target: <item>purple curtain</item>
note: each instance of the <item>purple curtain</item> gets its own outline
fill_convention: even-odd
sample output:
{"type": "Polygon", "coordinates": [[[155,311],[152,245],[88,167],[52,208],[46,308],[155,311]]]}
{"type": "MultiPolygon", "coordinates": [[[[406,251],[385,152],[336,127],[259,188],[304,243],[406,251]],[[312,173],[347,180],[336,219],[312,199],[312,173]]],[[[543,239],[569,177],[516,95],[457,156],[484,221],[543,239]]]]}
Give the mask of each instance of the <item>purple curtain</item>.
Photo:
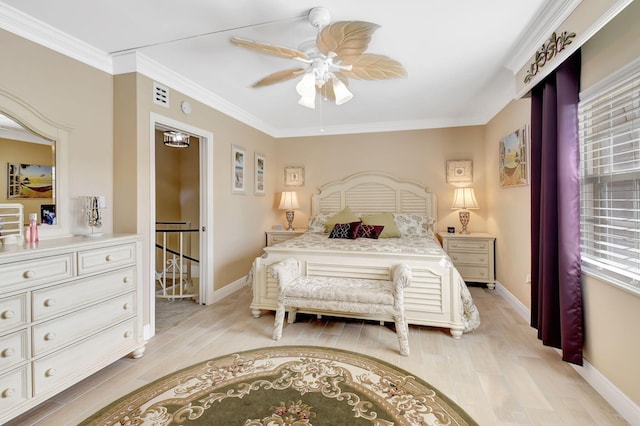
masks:
{"type": "Polygon", "coordinates": [[[531,312],[531,325],[538,330],[538,338],[546,345],[562,349],[562,360],[582,366],[583,330],[583,314],[581,278],[579,218],[580,214],[580,183],[578,125],[578,110],[581,58],[578,50],[544,80],[533,89],[531,103],[531,252],[532,259],[531,312]]]}

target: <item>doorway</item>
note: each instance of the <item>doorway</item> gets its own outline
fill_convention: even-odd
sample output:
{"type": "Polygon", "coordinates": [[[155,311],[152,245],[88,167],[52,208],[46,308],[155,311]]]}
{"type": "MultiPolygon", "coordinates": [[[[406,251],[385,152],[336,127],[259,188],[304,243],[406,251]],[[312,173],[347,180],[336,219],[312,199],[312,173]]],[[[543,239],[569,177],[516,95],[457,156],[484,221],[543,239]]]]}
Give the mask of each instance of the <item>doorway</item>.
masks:
{"type": "Polygon", "coordinates": [[[213,303],[213,236],[212,229],[213,196],[213,136],[210,132],[152,113],[150,131],[150,149],[152,180],[150,199],[151,225],[149,254],[151,275],[154,279],[150,289],[150,336],[169,328],[202,305],[213,303]],[[187,136],[188,146],[181,147],[164,145],[164,134],[170,132],[177,132],[187,136]]]}

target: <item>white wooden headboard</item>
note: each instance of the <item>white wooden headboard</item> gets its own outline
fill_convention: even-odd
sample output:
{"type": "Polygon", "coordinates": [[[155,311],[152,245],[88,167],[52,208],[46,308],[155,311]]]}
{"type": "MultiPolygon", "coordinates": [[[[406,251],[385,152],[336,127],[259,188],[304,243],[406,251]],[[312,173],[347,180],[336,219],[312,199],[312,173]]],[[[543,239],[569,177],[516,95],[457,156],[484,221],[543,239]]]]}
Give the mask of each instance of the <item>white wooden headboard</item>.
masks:
{"type": "Polygon", "coordinates": [[[317,189],[317,193],[312,195],[312,214],[337,212],[348,206],[355,212],[369,214],[386,212],[422,214],[433,219],[434,225],[437,220],[437,208],[436,197],[424,185],[412,180],[398,178],[381,172],[362,172],[347,177],[341,180],[331,182],[321,186],[317,189]]]}

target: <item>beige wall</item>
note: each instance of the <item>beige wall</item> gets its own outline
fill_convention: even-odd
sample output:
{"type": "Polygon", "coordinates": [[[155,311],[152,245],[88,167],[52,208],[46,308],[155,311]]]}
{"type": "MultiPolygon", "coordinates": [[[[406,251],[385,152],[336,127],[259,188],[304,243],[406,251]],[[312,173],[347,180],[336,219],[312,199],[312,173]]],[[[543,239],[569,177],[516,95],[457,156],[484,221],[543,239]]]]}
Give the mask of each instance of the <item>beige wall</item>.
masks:
{"type": "MultiPolygon", "coordinates": [[[[640,350],[640,334],[630,331],[640,320],[640,297],[625,292],[592,277],[583,276],[584,313],[585,317],[585,359],[634,402],[640,405],[640,370],[637,366],[637,355],[640,350]]],[[[504,287],[530,309],[530,286],[524,282],[526,274],[530,272],[530,231],[530,186],[501,189],[496,174],[487,173],[490,215],[488,219],[488,230],[497,236],[496,253],[498,279],[504,287]]],[[[586,89],[619,68],[640,56],[640,2],[636,0],[582,47],[582,61],[581,90],[586,89]]],[[[497,170],[497,159],[488,153],[496,152],[500,138],[518,127],[530,122],[530,99],[523,99],[511,103],[490,121],[486,127],[487,170],[497,170]]]]}
{"type": "Polygon", "coordinates": [[[484,148],[487,154],[484,166],[487,171],[487,185],[489,217],[487,226],[488,232],[496,237],[496,276],[499,282],[513,295],[528,308],[530,308],[530,285],[526,282],[526,276],[530,271],[530,185],[503,188],[500,186],[498,152],[499,143],[502,138],[516,130],[530,124],[530,100],[526,98],[512,102],[490,121],[485,128],[485,137],[484,148]]]}
{"type": "Polygon", "coordinates": [[[113,81],[112,76],[0,29],[0,45],[2,49],[2,61],[4,65],[0,67],[0,87],[38,112],[49,121],[59,123],[69,129],[67,171],[68,175],[67,182],[58,182],[65,186],[68,205],[75,213],[71,219],[71,231],[82,232],[87,230],[80,221],[78,196],[87,195],[106,195],[107,205],[103,223],[103,231],[112,231],[113,187],[113,81]]]}
{"type": "MultiPolygon", "coordinates": [[[[341,179],[358,172],[367,171],[382,171],[398,177],[412,179],[426,184],[430,190],[436,194],[438,203],[438,230],[445,230],[449,225],[461,229],[457,212],[450,209],[455,185],[446,183],[445,174],[446,160],[472,160],[474,166],[472,186],[476,189],[480,209],[472,211],[469,229],[474,232],[486,231],[487,204],[486,185],[484,139],[483,126],[397,132],[294,138],[278,140],[276,173],[278,177],[276,191],[284,190],[284,166],[303,166],[305,170],[305,186],[300,188],[286,188],[298,190],[301,208],[296,214],[294,224],[295,228],[305,228],[310,214],[310,199],[315,188],[330,181],[341,179]]],[[[284,213],[278,212],[278,224],[285,225],[284,213]]],[[[272,203],[277,204],[277,194],[273,194],[272,203]]]]}

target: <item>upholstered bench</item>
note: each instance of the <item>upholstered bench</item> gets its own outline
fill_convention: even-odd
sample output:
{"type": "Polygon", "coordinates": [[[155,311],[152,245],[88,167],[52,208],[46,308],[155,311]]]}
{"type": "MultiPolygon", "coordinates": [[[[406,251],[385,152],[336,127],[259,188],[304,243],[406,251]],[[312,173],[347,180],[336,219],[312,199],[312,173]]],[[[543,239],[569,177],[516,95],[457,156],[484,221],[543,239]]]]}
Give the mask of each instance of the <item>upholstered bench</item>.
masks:
{"type": "Polygon", "coordinates": [[[298,309],[305,309],[352,316],[370,316],[374,315],[394,321],[399,343],[401,355],[409,356],[408,329],[404,313],[403,298],[404,289],[411,284],[411,269],[405,264],[398,264],[390,270],[390,280],[381,280],[349,277],[321,276],[302,276],[298,262],[293,258],[288,258],[271,266],[271,274],[278,280],[279,294],[274,326],[273,339],[280,340],[282,333],[285,311],[289,311],[289,324],[294,322],[298,309]]]}

